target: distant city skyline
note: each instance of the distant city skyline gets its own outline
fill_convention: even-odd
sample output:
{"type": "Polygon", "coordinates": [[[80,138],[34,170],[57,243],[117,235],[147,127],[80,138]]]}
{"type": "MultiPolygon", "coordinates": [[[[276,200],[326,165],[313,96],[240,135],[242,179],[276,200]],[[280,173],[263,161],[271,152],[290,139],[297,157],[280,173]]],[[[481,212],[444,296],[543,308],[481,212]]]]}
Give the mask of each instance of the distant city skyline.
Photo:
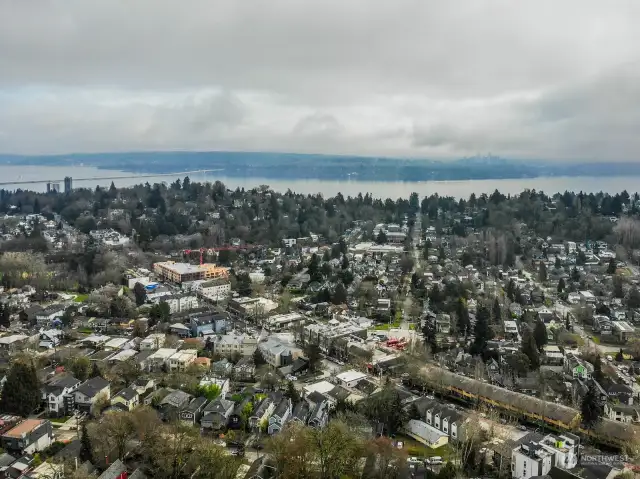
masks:
{"type": "Polygon", "coordinates": [[[45,154],[88,152],[188,150],[266,151],[442,159],[488,154],[513,159],[525,158],[634,161],[640,159],[640,52],[640,3],[587,0],[505,2],[498,0],[447,2],[431,0],[399,0],[387,3],[367,0],[305,2],[282,0],[239,2],[232,0],[139,0],[134,3],[109,0],[55,2],[7,0],[0,5],[0,153],[45,154]]]}

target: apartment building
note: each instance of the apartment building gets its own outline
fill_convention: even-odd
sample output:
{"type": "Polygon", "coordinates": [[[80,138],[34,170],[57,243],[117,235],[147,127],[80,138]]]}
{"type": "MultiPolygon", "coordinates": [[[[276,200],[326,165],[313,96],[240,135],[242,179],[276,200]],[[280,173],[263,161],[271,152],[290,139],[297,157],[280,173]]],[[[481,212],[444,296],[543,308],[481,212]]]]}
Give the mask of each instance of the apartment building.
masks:
{"type": "Polygon", "coordinates": [[[189,349],[176,352],[169,357],[167,363],[170,371],[184,371],[188,366],[194,362],[197,357],[197,351],[194,349],[189,349]]]}
{"type": "Polygon", "coordinates": [[[192,265],[188,263],[178,263],[170,261],[156,263],[152,266],[156,275],[166,281],[180,284],[184,282],[203,280],[210,280],[218,278],[228,278],[228,273],[227,268],[216,266],[215,264],[207,263],[196,265],[192,265]]]}

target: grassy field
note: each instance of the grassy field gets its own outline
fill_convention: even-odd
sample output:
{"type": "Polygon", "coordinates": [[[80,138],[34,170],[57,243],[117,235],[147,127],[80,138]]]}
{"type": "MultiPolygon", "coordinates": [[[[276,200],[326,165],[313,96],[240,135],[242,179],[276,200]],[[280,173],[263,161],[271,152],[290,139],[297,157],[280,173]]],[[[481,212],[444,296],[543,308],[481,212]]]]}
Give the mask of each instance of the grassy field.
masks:
{"type": "Polygon", "coordinates": [[[88,298],[88,294],[79,294],[74,298],[74,302],[80,303],[85,302],[88,298]]]}

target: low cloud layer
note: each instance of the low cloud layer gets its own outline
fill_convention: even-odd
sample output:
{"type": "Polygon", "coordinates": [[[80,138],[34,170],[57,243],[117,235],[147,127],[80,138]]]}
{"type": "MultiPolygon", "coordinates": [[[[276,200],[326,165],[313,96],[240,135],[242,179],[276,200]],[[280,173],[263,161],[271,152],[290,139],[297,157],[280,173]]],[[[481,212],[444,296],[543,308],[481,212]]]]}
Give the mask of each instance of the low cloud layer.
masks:
{"type": "Polygon", "coordinates": [[[489,153],[514,158],[601,160],[640,160],[640,28],[640,3],[629,0],[612,4],[589,0],[518,2],[479,0],[472,2],[443,2],[432,0],[399,0],[387,3],[364,0],[309,2],[290,0],[186,0],[180,3],[167,0],[68,0],[5,0],[0,5],[0,152],[47,153],[173,149],[258,150],[444,158],[489,153]]]}

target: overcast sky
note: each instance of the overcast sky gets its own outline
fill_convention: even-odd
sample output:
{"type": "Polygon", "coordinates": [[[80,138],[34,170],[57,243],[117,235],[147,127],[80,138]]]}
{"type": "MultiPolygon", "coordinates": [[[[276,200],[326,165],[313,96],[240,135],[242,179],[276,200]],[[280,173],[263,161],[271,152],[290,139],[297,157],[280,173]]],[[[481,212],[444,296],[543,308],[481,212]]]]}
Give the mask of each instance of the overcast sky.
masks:
{"type": "Polygon", "coordinates": [[[640,160],[640,0],[436,0],[0,0],[0,153],[51,153],[173,149],[210,150],[281,151],[445,158],[491,153],[510,158],[640,160]]]}

